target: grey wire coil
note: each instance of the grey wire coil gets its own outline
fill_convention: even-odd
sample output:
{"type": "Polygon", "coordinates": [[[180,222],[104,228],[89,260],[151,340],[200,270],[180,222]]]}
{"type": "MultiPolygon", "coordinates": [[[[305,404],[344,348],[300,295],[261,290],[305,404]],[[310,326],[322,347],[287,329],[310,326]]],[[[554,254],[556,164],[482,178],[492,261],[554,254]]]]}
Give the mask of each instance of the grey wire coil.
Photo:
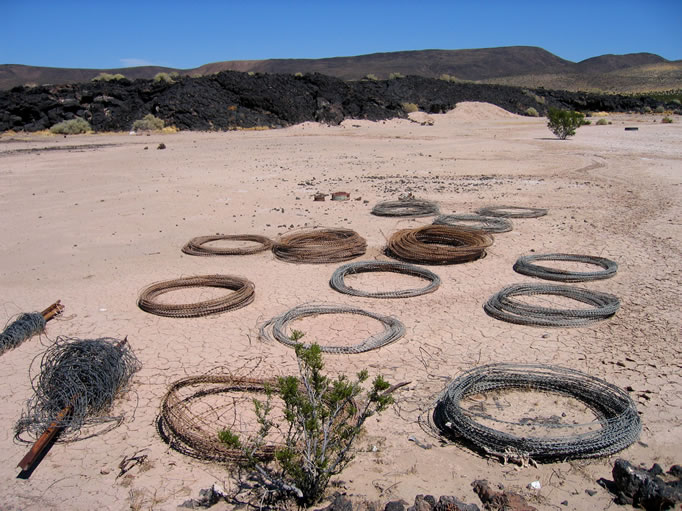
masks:
{"type": "Polygon", "coordinates": [[[445,225],[457,228],[463,230],[492,232],[493,233],[502,233],[511,231],[514,228],[512,222],[504,218],[498,217],[489,217],[471,214],[452,214],[448,215],[441,215],[436,218],[433,223],[435,225],[445,225]]]}
{"type": "Polygon", "coordinates": [[[44,331],[46,322],[41,313],[37,312],[31,313],[22,313],[13,321],[9,323],[0,335],[0,355],[7,351],[16,347],[23,342],[33,336],[44,331]]]}
{"type": "Polygon", "coordinates": [[[615,315],[620,306],[620,300],[613,295],[570,286],[539,284],[514,284],[503,289],[491,297],[484,305],[484,309],[487,314],[497,319],[521,325],[559,327],[569,327],[586,326],[615,315]],[[552,295],[566,297],[595,307],[587,309],[559,309],[530,305],[512,298],[516,296],[533,296],[536,295],[552,295]]]}
{"type": "Polygon", "coordinates": [[[309,348],[310,344],[297,342],[293,340],[285,333],[288,323],[296,319],[323,314],[355,314],[370,317],[379,321],[385,326],[383,331],[368,338],[356,345],[350,346],[328,346],[320,344],[321,351],[329,353],[342,354],[355,354],[376,349],[394,342],[401,338],[406,332],[404,325],[396,318],[371,312],[358,308],[333,304],[313,304],[300,305],[291,309],[283,314],[275,317],[266,322],[260,327],[259,334],[261,339],[269,341],[276,340],[290,347],[295,347],[299,343],[309,348]]]}
{"type": "Polygon", "coordinates": [[[346,264],[338,268],[333,274],[330,280],[330,286],[337,291],[349,295],[374,298],[401,298],[414,297],[433,292],[440,286],[441,280],[436,274],[426,269],[413,265],[404,263],[385,261],[360,261],[346,264]],[[429,282],[425,287],[417,289],[409,289],[379,292],[369,292],[356,289],[345,284],[346,275],[359,274],[368,272],[390,272],[409,275],[428,280],[429,282]]]}
{"type": "Polygon", "coordinates": [[[81,431],[82,427],[108,425],[105,430],[119,425],[123,418],[104,415],[112,404],[117,393],[124,389],[132,376],[141,366],[127,343],[113,338],[81,339],[58,337],[53,345],[44,352],[40,360],[40,371],[32,380],[34,395],[28,402],[25,410],[15,427],[15,436],[18,440],[27,441],[22,435],[36,438],[52,425],[63,429],[60,440],[67,441],[83,436],[81,431]]]}
{"type": "Polygon", "coordinates": [[[387,201],[376,204],[370,213],[377,216],[402,217],[425,217],[439,214],[439,208],[437,204],[431,201],[416,199],[410,199],[406,200],[387,201]]]}
{"type": "Polygon", "coordinates": [[[490,206],[476,210],[477,214],[484,216],[510,218],[535,218],[544,216],[548,213],[547,209],[513,206],[490,206]]]}
{"type": "MultiPolygon", "coordinates": [[[[548,462],[582,458],[591,458],[611,455],[627,447],[636,441],[641,431],[641,423],[634,403],[628,394],[618,387],[603,380],[568,368],[536,364],[490,364],[470,370],[450,383],[438,400],[433,413],[433,424],[446,436],[456,441],[464,443],[485,454],[503,457],[510,454],[524,455],[537,462],[548,462]],[[475,418],[482,415],[463,408],[462,401],[471,396],[485,392],[522,390],[563,395],[577,399],[586,405],[597,417],[594,424],[598,429],[567,436],[534,438],[531,434],[519,436],[497,430],[479,423],[475,418]]],[[[533,431],[539,424],[530,420],[517,423],[506,422],[533,431]]],[[[577,425],[563,424],[557,427],[572,428],[577,425]]]]}
{"type": "Polygon", "coordinates": [[[611,260],[600,257],[574,254],[554,253],[548,254],[536,254],[519,257],[513,268],[518,273],[548,280],[567,282],[581,282],[611,278],[616,274],[618,267],[617,263],[611,260]],[[552,268],[540,265],[534,264],[537,261],[566,261],[584,263],[590,264],[602,267],[602,271],[575,272],[552,268]]]}
{"type": "Polygon", "coordinates": [[[202,236],[193,238],[181,249],[184,254],[197,256],[245,255],[252,254],[271,249],[273,243],[268,237],[257,235],[239,234],[237,235],[224,235],[202,236]],[[254,242],[258,245],[238,248],[219,248],[204,245],[214,241],[219,241],[221,240],[244,241],[254,242]]]}

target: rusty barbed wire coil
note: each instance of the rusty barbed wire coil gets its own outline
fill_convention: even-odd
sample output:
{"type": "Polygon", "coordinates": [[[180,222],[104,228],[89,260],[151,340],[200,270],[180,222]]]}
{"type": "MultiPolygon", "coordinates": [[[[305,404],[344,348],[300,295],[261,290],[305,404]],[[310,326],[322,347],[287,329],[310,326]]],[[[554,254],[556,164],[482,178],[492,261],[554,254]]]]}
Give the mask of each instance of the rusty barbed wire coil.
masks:
{"type": "Polygon", "coordinates": [[[258,235],[240,234],[236,235],[223,235],[201,236],[193,238],[181,249],[183,253],[195,256],[212,256],[235,255],[246,255],[258,253],[272,248],[272,241],[267,237],[258,235]],[[205,246],[208,243],[221,240],[240,241],[255,242],[256,246],[251,246],[235,248],[225,248],[205,246]]]}
{"type": "Polygon", "coordinates": [[[295,263],[312,263],[319,264],[323,263],[340,262],[355,258],[365,253],[367,246],[365,239],[353,230],[340,228],[316,228],[297,231],[284,235],[273,244],[273,253],[278,259],[295,263]]]}
{"type": "Polygon", "coordinates": [[[493,236],[484,232],[467,231],[444,225],[428,225],[413,229],[405,229],[395,232],[388,240],[386,253],[391,257],[412,263],[441,265],[462,263],[472,261],[483,257],[487,254],[485,249],[491,246],[494,240],[493,236]]]}

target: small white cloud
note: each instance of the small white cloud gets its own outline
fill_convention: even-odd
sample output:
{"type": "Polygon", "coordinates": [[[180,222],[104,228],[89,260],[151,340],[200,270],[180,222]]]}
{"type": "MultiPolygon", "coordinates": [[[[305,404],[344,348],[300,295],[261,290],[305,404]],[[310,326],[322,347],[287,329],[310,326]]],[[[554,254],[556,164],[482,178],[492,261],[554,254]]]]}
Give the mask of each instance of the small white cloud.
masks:
{"type": "Polygon", "coordinates": [[[136,58],[121,58],[120,61],[125,67],[129,67],[148,66],[154,65],[154,64],[144,59],[136,58]]]}

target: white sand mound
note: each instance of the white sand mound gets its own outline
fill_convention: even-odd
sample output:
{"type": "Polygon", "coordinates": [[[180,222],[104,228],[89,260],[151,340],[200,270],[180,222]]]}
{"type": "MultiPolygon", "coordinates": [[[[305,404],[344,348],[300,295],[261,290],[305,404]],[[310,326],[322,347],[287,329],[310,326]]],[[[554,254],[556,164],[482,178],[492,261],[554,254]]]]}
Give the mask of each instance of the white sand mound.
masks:
{"type": "Polygon", "coordinates": [[[450,111],[445,114],[448,118],[452,118],[463,121],[484,120],[509,119],[521,117],[489,103],[477,102],[461,102],[456,104],[456,108],[450,111]]]}

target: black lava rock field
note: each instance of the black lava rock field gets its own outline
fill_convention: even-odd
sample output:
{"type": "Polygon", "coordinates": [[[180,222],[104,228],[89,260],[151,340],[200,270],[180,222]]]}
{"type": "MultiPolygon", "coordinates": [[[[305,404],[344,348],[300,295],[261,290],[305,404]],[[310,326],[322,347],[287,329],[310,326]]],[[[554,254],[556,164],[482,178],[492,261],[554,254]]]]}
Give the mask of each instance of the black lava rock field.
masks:
{"type": "Polygon", "coordinates": [[[87,120],[95,131],[129,131],[134,121],[151,113],[181,130],[222,130],[259,127],[283,127],[307,121],[316,121],[335,125],[346,119],[365,119],[375,121],[407,116],[404,104],[415,103],[420,110],[431,113],[445,112],[455,107],[458,102],[475,101],[491,103],[511,112],[522,114],[532,106],[541,116],[551,107],[588,111],[624,112],[655,108],[661,103],[646,96],[603,95],[539,89],[531,90],[514,87],[439,80],[414,76],[379,81],[367,80],[349,82],[319,74],[296,76],[288,74],[251,74],[229,71],[197,78],[182,77],[171,83],[142,80],[101,81],[78,84],[14,88],[8,91],[0,91],[0,133],[9,130],[31,132],[46,129],[62,121],[79,117],[87,120]]]}

